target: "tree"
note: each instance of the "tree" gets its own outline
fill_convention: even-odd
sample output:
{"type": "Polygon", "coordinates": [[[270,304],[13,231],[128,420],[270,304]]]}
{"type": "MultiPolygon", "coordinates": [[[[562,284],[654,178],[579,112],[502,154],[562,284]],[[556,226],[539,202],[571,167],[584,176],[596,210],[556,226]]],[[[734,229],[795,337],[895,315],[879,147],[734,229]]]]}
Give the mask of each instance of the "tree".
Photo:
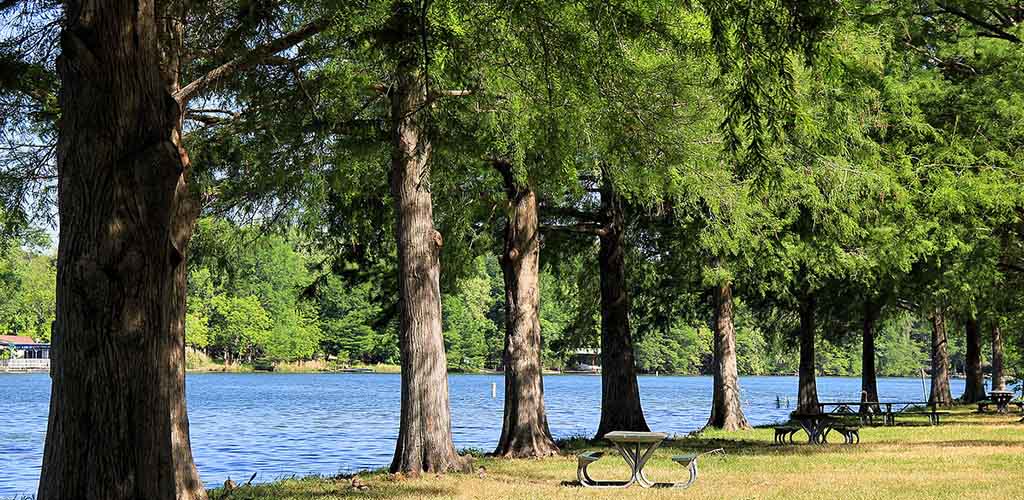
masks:
{"type": "Polygon", "coordinates": [[[1004,359],[1002,339],[1002,335],[998,321],[994,321],[991,326],[992,373],[992,390],[1005,390],[1004,365],[1004,359]]]}
{"type": "Polygon", "coordinates": [[[61,55],[56,66],[60,84],[57,159],[60,235],[51,406],[38,498],[86,497],[176,499],[207,498],[192,459],[184,394],[184,372],[188,243],[201,206],[190,180],[191,164],[183,142],[183,122],[190,99],[226,77],[325,29],[324,20],[290,36],[248,49],[183,87],[178,80],[187,63],[185,25],[189,10],[185,3],[172,0],[141,4],[123,1],[67,0],[64,4],[65,19],[61,26],[61,55]]]}
{"type": "Polygon", "coordinates": [[[982,340],[978,319],[969,316],[965,322],[966,338],[966,364],[965,368],[966,378],[965,391],[960,400],[965,403],[973,403],[985,399],[984,382],[981,364],[981,352],[982,340]]]}
{"type": "Polygon", "coordinates": [[[706,425],[731,431],[751,428],[743,413],[739,393],[735,331],[733,321],[733,310],[732,289],[730,284],[724,284],[714,291],[715,311],[715,331],[714,344],[715,360],[713,393],[711,414],[706,425]]]}
{"type": "Polygon", "coordinates": [[[944,309],[936,307],[930,315],[930,320],[932,324],[931,351],[931,390],[929,398],[930,403],[942,406],[951,406],[952,400],[949,384],[949,363],[945,317],[944,309]]]}
{"type": "Polygon", "coordinates": [[[601,209],[607,222],[600,234],[600,249],[598,255],[600,275],[601,309],[601,333],[602,393],[601,418],[596,435],[602,437],[609,432],[620,430],[627,431],[649,431],[641,406],[629,317],[630,309],[626,279],[625,256],[625,218],[622,201],[609,180],[605,180],[601,190],[601,209]]]}
{"type": "Polygon", "coordinates": [[[495,166],[502,176],[509,206],[504,232],[504,249],[499,259],[505,284],[505,320],[506,332],[502,359],[505,371],[505,402],[501,434],[494,455],[508,457],[541,457],[556,454],[558,450],[548,426],[543,398],[541,327],[540,318],[540,237],[537,198],[533,190],[516,182],[510,164],[496,162],[495,166]]]}
{"type": "Polygon", "coordinates": [[[175,98],[182,28],[180,21],[158,22],[157,18],[181,19],[184,13],[180,4],[148,4],[140,8],[130,2],[95,3],[72,0],[65,3],[66,21],[62,29],[62,57],[57,65],[61,83],[58,152],[60,220],[58,300],[50,416],[38,497],[45,500],[72,496],[169,499],[206,498],[191,456],[184,396],[184,329],[185,253],[196,211],[188,188],[188,157],[181,143],[181,106],[175,98]],[[96,350],[107,353],[105,360],[90,357],[96,350]]]}
{"type": "Polygon", "coordinates": [[[414,473],[465,470],[469,462],[457,454],[452,441],[441,311],[439,254],[442,246],[442,235],[434,229],[432,199],[429,184],[429,164],[432,148],[428,125],[430,92],[428,76],[424,73],[421,62],[426,55],[418,50],[425,33],[426,14],[411,3],[396,2],[389,23],[396,36],[392,51],[395,80],[390,92],[392,144],[391,173],[391,191],[394,202],[399,269],[400,325],[399,333],[402,368],[400,429],[394,458],[390,468],[394,472],[414,473]]]}

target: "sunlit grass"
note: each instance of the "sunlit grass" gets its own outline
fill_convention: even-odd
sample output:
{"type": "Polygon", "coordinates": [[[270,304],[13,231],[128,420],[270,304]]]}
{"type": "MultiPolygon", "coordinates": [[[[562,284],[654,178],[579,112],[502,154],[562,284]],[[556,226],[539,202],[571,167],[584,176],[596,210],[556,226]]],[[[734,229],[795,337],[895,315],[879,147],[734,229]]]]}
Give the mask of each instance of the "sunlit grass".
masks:
{"type": "MultiPolygon", "coordinates": [[[[975,415],[967,408],[959,408],[938,426],[928,426],[924,418],[903,418],[896,427],[862,427],[860,445],[772,445],[773,431],[767,427],[745,432],[706,432],[698,436],[680,437],[662,447],[647,467],[648,476],[657,481],[682,481],[687,477],[684,469],[671,461],[671,455],[698,452],[720,447],[726,449],[726,456],[708,456],[700,458],[700,478],[689,490],[597,490],[581,488],[575,484],[576,452],[596,448],[580,438],[563,442],[564,456],[540,460],[519,460],[475,459],[476,472],[469,474],[430,475],[418,478],[397,478],[382,472],[359,474],[354,488],[352,477],[290,479],[236,489],[228,497],[234,499],[290,499],[385,498],[406,499],[430,497],[467,498],[621,498],[626,492],[630,498],[744,499],[749,498],[839,499],[912,498],[950,499],[1018,497],[1019,479],[1024,476],[1024,424],[1018,423],[1020,415],[975,415]]],[[[591,466],[593,477],[622,478],[629,473],[621,459],[612,454],[591,466]]],[[[212,499],[225,498],[225,490],[212,490],[212,499]]]]}

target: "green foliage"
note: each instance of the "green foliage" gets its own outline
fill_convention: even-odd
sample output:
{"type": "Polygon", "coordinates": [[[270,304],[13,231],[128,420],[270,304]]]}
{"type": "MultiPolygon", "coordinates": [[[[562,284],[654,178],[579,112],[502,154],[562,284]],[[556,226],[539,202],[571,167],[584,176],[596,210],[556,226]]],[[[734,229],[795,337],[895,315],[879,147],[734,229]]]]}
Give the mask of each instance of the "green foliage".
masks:
{"type": "Polygon", "coordinates": [[[660,372],[665,373],[698,374],[708,372],[712,356],[712,333],[706,326],[694,327],[687,325],[675,325],[666,332],[655,331],[647,332],[636,346],[637,367],[648,373],[660,372]]]}
{"type": "Polygon", "coordinates": [[[211,313],[210,324],[212,332],[212,343],[221,349],[225,360],[244,359],[251,362],[261,353],[269,338],[272,321],[266,310],[262,307],[258,298],[253,296],[237,297],[218,295],[212,299],[210,305],[211,313]]]}
{"type": "Polygon", "coordinates": [[[503,295],[496,294],[487,271],[486,260],[482,257],[476,260],[476,273],[462,280],[459,284],[458,293],[446,295],[442,304],[444,335],[449,367],[464,370],[482,369],[486,364],[492,367],[497,366],[503,346],[504,323],[499,324],[492,318],[488,316],[488,312],[495,308],[497,302],[505,300],[503,295]]]}
{"type": "Polygon", "coordinates": [[[20,248],[12,248],[5,252],[0,250],[0,333],[27,336],[39,341],[48,342],[51,336],[51,326],[55,316],[56,286],[56,262],[53,256],[37,253],[20,248]]]}

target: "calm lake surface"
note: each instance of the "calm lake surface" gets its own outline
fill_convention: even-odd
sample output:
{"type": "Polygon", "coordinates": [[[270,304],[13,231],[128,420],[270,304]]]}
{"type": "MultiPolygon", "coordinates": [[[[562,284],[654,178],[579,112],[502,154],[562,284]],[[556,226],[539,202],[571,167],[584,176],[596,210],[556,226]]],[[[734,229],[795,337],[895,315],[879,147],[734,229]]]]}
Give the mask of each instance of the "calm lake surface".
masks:
{"type": "MultiPolygon", "coordinates": [[[[259,482],[293,475],[332,474],[387,466],[394,450],[399,412],[399,375],[381,374],[189,374],[186,382],[193,452],[202,478],[209,487],[220,484],[229,476],[242,481],[255,472],[259,482]]],[[[50,380],[47,374],[0,374],[0,499],[36,492],[47,421],[50,380]]],[[[503,377],[494,375],[449,375],[454,440],[457,447],[491,451],[499,438],[503,405],[503,377]],[[497,384],[497,398],[491,398],[491,384],[497,384]]],[[[641,376],[639,381],[646,418],[652,430],[684,434],[702,427],[708,417],[712,390],[711,377],[641,376]]],[[[601,388],[600,376],[561,375],[545,377],[545,400],[551,430],[556,437],[594,434],[598,423],[601,388]]],[[[797,388],[797,377],[743,377],[740,381],[745,414],[754,426],[783,420],[791,409],[786,407],[786,398],[794,405],[797,388]],[[783,399],[783,408],[776,408],[776,396],[783,399]]],[[[859,400],[859,378],[820,377],[817,381],[820,401],[859,400]]],[[[920,378],[879,378],[881,400],[920,400],[924,397],[920,378]]],[[[964,380],[951,380],[954,397],[963,392],[964,380]]]]}

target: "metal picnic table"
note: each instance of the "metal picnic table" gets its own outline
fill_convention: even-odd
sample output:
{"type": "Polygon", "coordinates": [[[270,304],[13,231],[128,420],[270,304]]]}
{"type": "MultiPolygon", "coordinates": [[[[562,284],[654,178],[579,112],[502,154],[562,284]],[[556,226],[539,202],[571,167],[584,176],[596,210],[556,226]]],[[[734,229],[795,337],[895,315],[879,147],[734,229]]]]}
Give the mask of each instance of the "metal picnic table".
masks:
{"type": "Polygon", "coordinates": [[[649,487],[654,484],[643,475],[643,468],[647,461],[653,456],[654,452],[663,442],[667,437],[667,433],[653,432],[612,431],[603,436],[615,446],[631,469],[631,476],[629,480],[622,483],[621,487],[627,487],[637,482],[644,487],[649,487]]]}
{"type": "Polygon", "coordinates": [[[629,466],[631,471],[630,479],[626,481],[615,481],[593,480],[587,471],[587,467],[598,460],[603,456],[603,452],[597,451],[586,452],[578,455],[578,464],[577,475],[581,485],[585,487],[610,488],[624,488],[638,483],[641,487],[688,488],[697,478],[697,460],[700,456],[712,453],[725,453],[721,448],[698,454],[673,456],[672,460],[687,468],[690,474],[687,483],[656,483],[650,480],[644,475],[643,468],[655,451],[668,437],[666,433],[654,432],[615,431],[605,434],[604,438],[611,442],[629,466]]]}

